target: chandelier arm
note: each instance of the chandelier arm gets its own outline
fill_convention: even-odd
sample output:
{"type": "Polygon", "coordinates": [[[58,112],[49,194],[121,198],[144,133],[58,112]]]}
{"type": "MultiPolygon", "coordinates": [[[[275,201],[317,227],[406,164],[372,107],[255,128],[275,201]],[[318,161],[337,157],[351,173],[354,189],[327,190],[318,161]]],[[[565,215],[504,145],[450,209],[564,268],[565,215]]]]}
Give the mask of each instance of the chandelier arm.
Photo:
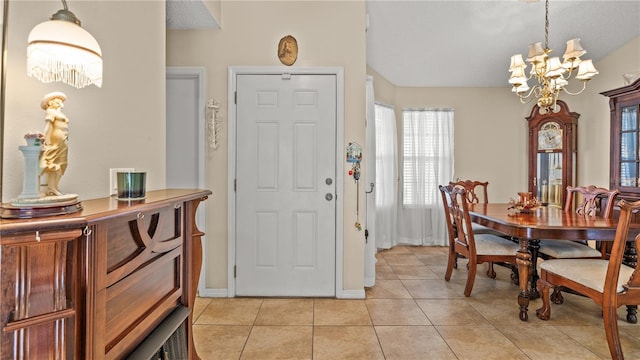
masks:
{"type": "Polygon", "coordinates": [[[571,77],[575,68],[574,67],[570,67],[567,72],[566,76],[562,75],[561,75],[564,79],[568,81],[571,77]]]}
{"type": "Polygon", "coordinates": [[[533,99],[535,97],[528,96],[530,97],[520,97],[520,101],[522,104],[526,104],[530,103],[533,99]]]}
{"type": "Polygon", "coordinates": [[[583,80],[582,83],[582,89],[577,92],[571,92],[566,89],[566,87],[563,87],[562,90],[563,91],[566,93],[570,95],[578,95],[582,93],[583,93],[586,88],[586,82],[589,80],[583,80]]]}
{"type": "Polygon", "coordinates": [[[526,104],[530,102],[535,97],[537,97],[540,91],[540,86],[538,85],[534,85],[529,91],[526,95],[524,95],[517,93],[520,99],[521,103],[526,104]]]}

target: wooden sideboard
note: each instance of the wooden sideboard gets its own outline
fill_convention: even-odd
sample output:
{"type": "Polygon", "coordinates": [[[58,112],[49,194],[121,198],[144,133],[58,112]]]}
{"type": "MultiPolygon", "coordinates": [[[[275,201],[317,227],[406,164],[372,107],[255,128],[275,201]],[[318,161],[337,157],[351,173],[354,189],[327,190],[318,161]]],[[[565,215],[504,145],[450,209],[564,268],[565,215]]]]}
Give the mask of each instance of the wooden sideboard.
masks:
{"type": "Polygon", "coordinates": [[[117,359],[127,357],[148,343],[151,334],[181,310],[185,315],[183,330],[188,359],[198,359],[192,336],[192,314],[202,262],[201,231],[196,227],[195,216],[199,203],[209,197],[211,190],[171,189],[147,192],[146,199],[134,202],[120,201],[113,197],[82,201],[82,212],[67,215],[29,219],[0,219],[0,325],[0,359],[117,359]]]}

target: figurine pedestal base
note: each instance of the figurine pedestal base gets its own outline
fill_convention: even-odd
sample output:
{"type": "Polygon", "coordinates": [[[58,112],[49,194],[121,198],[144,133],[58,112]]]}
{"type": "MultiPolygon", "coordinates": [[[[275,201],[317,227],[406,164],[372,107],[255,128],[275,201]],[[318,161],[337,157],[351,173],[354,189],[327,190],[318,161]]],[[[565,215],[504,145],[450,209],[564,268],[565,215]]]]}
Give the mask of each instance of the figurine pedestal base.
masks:
{"type": "Polygon", "coordinates": [[[7,204],[2,204],[0,218],[20,218],[20,219],[70,214],[82,210],[82,206],[77,194],[69,194],[57,196],[48,196],[40,198],[28,199],[19,199],[7,204]]]}

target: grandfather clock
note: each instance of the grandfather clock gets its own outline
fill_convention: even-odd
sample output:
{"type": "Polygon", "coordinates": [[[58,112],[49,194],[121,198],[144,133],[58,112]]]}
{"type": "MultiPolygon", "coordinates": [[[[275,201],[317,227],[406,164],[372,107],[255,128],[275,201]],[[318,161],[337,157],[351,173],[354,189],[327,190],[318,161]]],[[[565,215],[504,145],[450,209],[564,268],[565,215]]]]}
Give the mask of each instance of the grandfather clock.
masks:
{"type": "Polygon", "coordinates": [[[574,186],[577,176],[577,122],[580,114],[569,111],[566,102],[558,100],[556,106],[547,110],[540,108],[537,104],[533,108],[531,114],[527,117],[529,133],[529,166],[528,187],[533,196],[538,198],[544,206],[563,207],[566,194],[566,186],[574,186]]]}

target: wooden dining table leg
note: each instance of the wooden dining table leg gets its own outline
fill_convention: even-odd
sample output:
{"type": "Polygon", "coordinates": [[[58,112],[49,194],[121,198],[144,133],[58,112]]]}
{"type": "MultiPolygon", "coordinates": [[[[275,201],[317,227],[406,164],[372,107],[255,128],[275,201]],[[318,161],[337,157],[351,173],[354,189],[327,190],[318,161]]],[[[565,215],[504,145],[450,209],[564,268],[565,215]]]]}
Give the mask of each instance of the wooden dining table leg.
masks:
{"type": "Polygon", "coordinates": [[[539,253],[540,241],[536,239],[531,239],[528,241],[529,245],[528,246],[531,254],[530,279],[529,300],[541,298],[537,288],[537,281],[539,277],[537,270],[537,264],[539,253]]]}
{"type": "Polygon", "coordinates": [[[531,253],[529,249],[529,242],[527,238],[518,240],[520,248],[517,252],[516,257],[516,263],[518,267],[519,275],[519,281],[520,291],[518,297],[518,303],[520,308],[520,312],[519,316],[521,321],[527,321],[528,319],[529,291],[529,275],[531,264],[531,253]]]}

